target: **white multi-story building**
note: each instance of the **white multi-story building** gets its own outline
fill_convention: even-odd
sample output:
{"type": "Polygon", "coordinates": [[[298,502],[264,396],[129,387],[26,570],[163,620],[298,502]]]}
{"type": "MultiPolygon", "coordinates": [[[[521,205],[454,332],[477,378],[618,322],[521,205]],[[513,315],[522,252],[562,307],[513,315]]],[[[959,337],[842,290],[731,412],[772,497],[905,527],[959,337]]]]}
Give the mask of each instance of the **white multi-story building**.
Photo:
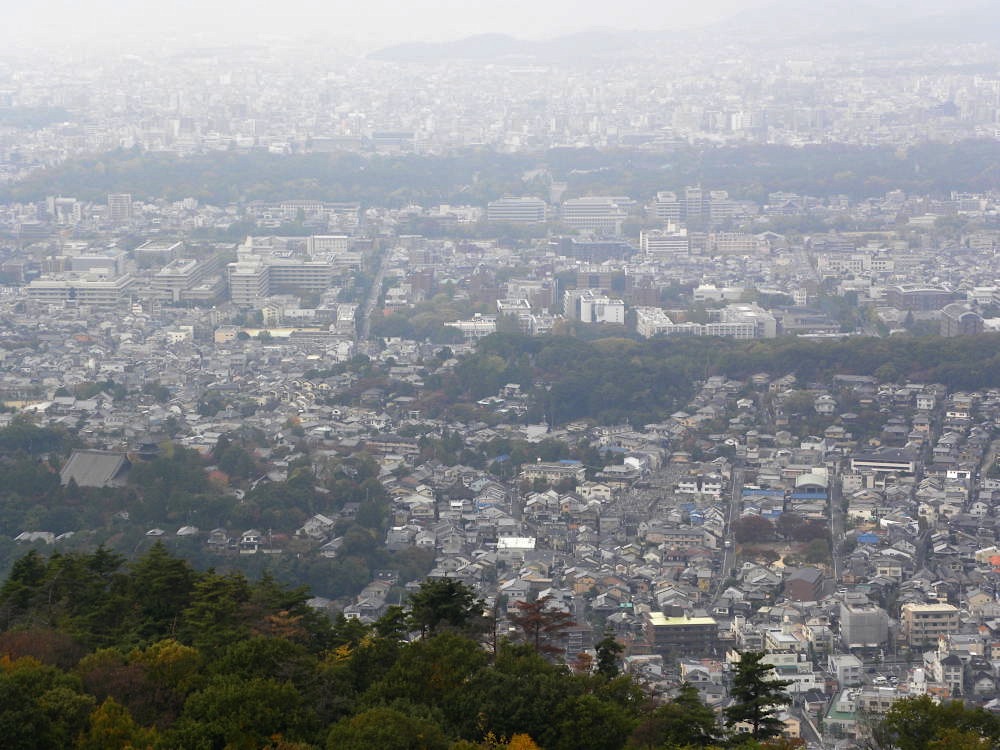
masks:
{"type": "MultiPolygon", "coordinates": [[[[775,338],[777,334],[777,321],[773,314],[753,303],[728,304],[717,312],[719,319],[717,324],[739,326],[741,331],[743,326],[752,325],[754,331],[753,335],[744,335],[740,333],[721,333],[715,334],[706,332],[706,335],[731,335],[741,338],[775,338]]],[[[706,324],[706,328],[713,323],[706,324]]]]}
{"type": "Polygon", "coordinates": [[[333,254],[347,252],[350,248],[350,237],[343,235],[314,235],[307,238],[307,251],[312,256],[326,254],[333,254]]]}
{"type": "Polygon", "coordinates": [[[777,321],[769,312],[754,304],[729,305],[721,310],[713,311],[717,319],[703,324],[695,323],[675,323],[662,309],[646,307],[636,308],[636,333],[645,337],[661,335],[716,336],[744,339],[773,338],[777,333],[777,321]]]}
{"type": "Polygon", "coordinates": [[[575,229],[607,235],[620,235],[623,223],[627,216],[627,204],[630,200],[614,197],[605,197],[594,196],[566,200],[562,203],[561,218],[563,223],[575,229]]]}
{"type": "Polygon", "coordinates": [[[463,335],[466,341],[470,341],[490,335],[496,332],[497,328],[497,316],[476,314],[472,319],[447,322],[443,325],[459,330],[463,335]]]}
{"type": "Polygon", "coordinates": [[[647,256],[662,256],[685,255],[690,254],[690,240],[686,228],[669,224],[665,230],[648,230],[640,232],[640,251],[647,256]]]}
{"type": "Polygon", "coordinates": [[[65,275],[45,277],[31,281],[26,288],[28,299],[42,303],[57,304],[75,303],[79,305],[97,307],[114,307],[126,300],[135,284],[135,279],[129,274],[114,276],[89,275],[65,275]]]}
{"type": "Polygon", "coordinates": [[[709,242],[715,253],[722,255],[747,255],[755,253],[759,244],[758,240],[754,235],[737,232],[717,232],[709,236],[709,242]]]}
{"type": "Polygon", "coordinates": [[[547,207],[545,201],[532,197],[513,197],[509,196],[487,203],[487,221],[492,222],[521,223],[545,223],[547,216],[547,207]]]}
{"type": "Polygon", "coordinates": [[[191,259],[179,259],[172,261],[153,275],[151,286],[155,297],[163,301],[174,303],[190,298],[190,292],[200,285],[211,275],[216,277],[215,281],[218,282],[219,258],[214,256],[203,260],[191,259]]]}
{"type": "Polygon", "coordinates": [[[121,223],[129,221],[132,217],[132,198],[131,194],[123,193],[115,193],[107,195],[108,216],[108,220],[113,223],[121,223]]]}
{"type": "Polygon", "coordinates": [[[611,298],[596,290],[590,289],[574,289],[567,291],[564,297],[564,309],[566,316],[587,323],[601,323],[617,325],[625,325],[625,305],[621,299],[611,298]]]}
{"type": "Polygon", "coordinates": [[[246,307],[259,307],[268,295],[269,289],[269,266],[259,257],[250,256],[242,258],[228,266],[231,301],[237,306],[246,307]]]}

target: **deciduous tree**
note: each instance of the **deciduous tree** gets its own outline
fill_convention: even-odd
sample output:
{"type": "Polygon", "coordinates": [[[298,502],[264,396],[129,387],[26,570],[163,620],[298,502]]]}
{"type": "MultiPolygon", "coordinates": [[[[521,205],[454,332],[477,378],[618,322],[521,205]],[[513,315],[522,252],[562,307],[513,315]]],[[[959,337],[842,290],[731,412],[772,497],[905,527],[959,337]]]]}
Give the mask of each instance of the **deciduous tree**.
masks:
{"type": "Polygon", "coordinates": [[[526,641],[531,644],[536,652],[552,655],[560,653],[564,650],[558,643],[561,636],[576,624],[569,612],[552,606],[552,595],[545,595],[532,602],[515,601],[513,612],[508,612],[508,617],[513,624],[521,629],[526,641]]]}

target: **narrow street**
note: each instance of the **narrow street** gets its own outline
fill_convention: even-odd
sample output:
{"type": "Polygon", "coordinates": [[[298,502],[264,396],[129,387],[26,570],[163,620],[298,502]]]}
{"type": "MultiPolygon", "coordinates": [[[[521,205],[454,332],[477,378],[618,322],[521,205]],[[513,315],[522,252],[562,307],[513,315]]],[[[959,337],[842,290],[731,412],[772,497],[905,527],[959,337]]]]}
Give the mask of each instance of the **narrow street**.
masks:
{"type": "Polygon", "coordinates": [[[736,559],[735,555],[734,522],[738,515],[742,493],[744,468],[738,463],[733,466],[731,474],[731,484],[729,502],[726,521],[726,528],[723,543],[721,567],[713,596],[711,606],[713,610],[718,604],[718,600],[724,590],[725,581],[730,577],[730,571],[736,559]]]}
{"type": "Polygon", "coordinates": [[[375,253],[380,253],[379,264],[368,295],[362,308],[358,331],[358,344],[362,345],[369,342],[371,333],[371,321],[374,310],[380,296],[383,281],[391,256],[391,250],[385,249],[376,249],[375,253]]]}

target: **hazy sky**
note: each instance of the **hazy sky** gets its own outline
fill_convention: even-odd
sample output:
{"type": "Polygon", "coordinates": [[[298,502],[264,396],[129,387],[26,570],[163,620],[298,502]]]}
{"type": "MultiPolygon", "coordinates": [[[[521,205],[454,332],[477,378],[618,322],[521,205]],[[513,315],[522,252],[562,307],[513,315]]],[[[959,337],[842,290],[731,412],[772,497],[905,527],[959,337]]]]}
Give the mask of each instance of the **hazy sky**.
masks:
{"type": "Polygon", "coordinates": [[[783,6],[771,16],[778,18],[790,10],[816,17],[863,20],[878,18],[888,24],[922,15],[943,13],[961,6],[988,4],[997,0],[886,0],[408,0],[119,0],[0,0],[0,45],[11,40],[52,47],[71,39],[95,47],[128,50],[159,43],[158,34],[174,37],[168,46],[176,46],[176,36],[214,43],[242,38],[259,42],[261,35],[329,40],[348,40],[353,52],[397,42],[453,39],[477,33],[499,32],[537,39],[599,27],[619,29],[686,29],[725,19],[737,13],[772,5],[783,6]]]}
{"type": "Polygon", "coordinates": [[[354,3],[337,0],[157,0],[0,0],[0,38],[18,38],[56,42],[71,37],[82,40],[99,34],[103,37],[155,32],[259,35],[265,33],[320,35],[354,37],[375,43],[456,38],[468,34],[495,31],[537,38],[596,27],[625,28],[686,28],[724,18],[739,10],[764,4],[769,0],[599,0],[358,0],[354,3]]]}

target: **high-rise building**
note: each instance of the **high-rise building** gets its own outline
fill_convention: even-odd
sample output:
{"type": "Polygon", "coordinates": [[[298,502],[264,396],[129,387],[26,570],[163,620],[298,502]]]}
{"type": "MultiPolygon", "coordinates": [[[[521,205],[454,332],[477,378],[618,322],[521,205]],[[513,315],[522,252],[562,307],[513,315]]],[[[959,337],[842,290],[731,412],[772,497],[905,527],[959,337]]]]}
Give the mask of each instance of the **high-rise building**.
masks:
{"type": "Polygon", "coordinates": [[[665,222],[676,223],[681,221],[682,217],[682,206],[675,193],[670,191],[659,191],[652,206],[653,213],[658,220],[665,222]]]}
{"type": "Polygon", "coordinates": [[[113,223],[124,223],[130,221],[132,217],[132,198],[131,194],[125,193],[112,193],[107,195],[108,215],[109,221],[113,223]]]}
{"type": "Polygon", "coordinates": [[[269,276],[269,268],[260,258],[251,256],[230,264],[228,268],[229,272],[230,297],[233,304],[243,307],[258,307],[268,294],[269,276]]]}
{"type": "Polygon", "coordinates": [[[653,215],[660,221],[674,223],[683,222],[719,224],[731,218],[736,208],[725,190],[705,190],[698,186],[687,186],[680,197],[672,191],[659,191],[651,206],[653,215]]]}
{"type": "Polygon", "coordinates": [[[699,187],[685,187],[683,203],[682,207],[684,215],[684,220],[688,222],[698,222],[708,218],[708,200],[709,194],[704,191],[699,187]]]}

